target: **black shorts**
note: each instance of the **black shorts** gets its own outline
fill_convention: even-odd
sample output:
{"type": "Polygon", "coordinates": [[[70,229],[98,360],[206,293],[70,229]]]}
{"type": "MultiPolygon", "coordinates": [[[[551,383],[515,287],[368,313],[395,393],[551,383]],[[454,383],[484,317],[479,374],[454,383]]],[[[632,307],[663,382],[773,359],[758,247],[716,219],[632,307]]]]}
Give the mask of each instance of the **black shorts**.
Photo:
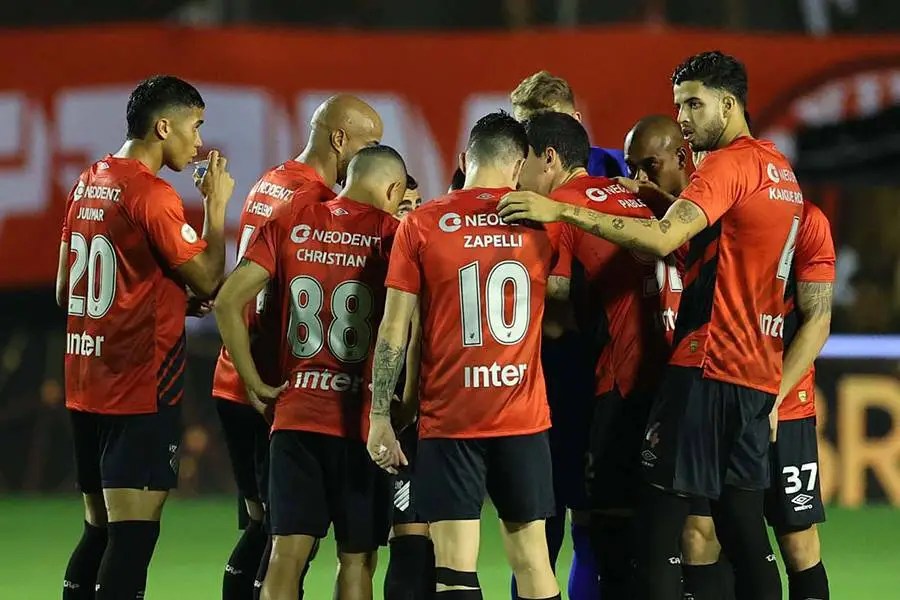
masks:
{"type": "Polygon", "coordinates": [[[666,371],[663,383],[652,408],[641,451],[641,461],[645,477],[650,484],[677,493],[717,499],[725,485],[751,490],[765,490],[769,483],[769,464],[768,460],[769,430],[768,415],[774,405],[774,395],[738,385],[704,378],[700,369],[670,366],[666,371]]]}
{"type": "Polygon", "coordinates": [[[596,359],[577,336],[569,334],[557,340],[544,339],[542,346],[542,363],[553,425],[549,431],[549,441],[553,466],[554,491],[557,509],[583,510],[589,507],[586,488],[585,469],[587,463],[596,384],[595,375],[596,359]]]}
{"type": "Polygon", "coordinates": [[[770,448],[770,463],[772,471],[772,484],[766,492],[765,507],[767,521],[777,534],[807,529],[814,524],[826,521],[820,486],[816,423],[815,416],[802,419],[779,422],[777,440],[770,448]]]}
{"type": "Polygon", "coordinates": [[[635,508],[641,481],[640,453],[652,400],[651,396],[634,392],[629,398],[623,398],[619,390],[615,389],[596,398],[593,420],[591,430],[586,478],[589,507],[595,510],[630,509],[635,508]]]}
{"type": "Polygon", "coordinates": [[[393,502],[393,517],[392,521],[394,525],[403,525],[424,522],[418,513],[416,499],[413,493],[412,480],[415,472],[417,461],[418,434],[417,425],[413,424],[402,431],[399,437],[400,444],[408,461],[408,466],[400,469],[397,475],[391,476],[391,487],[393,502]]]}
{"type": "Polygon", "coordinates": [[[181,406],[161,404],[157,413],[118,415],[103,414],[69,410],[73,434],[77,479],[80,490],[86,494],[100,493],[104,489],[138,489],[158,491],[166,491],[177,488],[179,457],[182,433],[181,406]]]}
{"type": "Polygon", "coordinates": [[[508,522],[523,523],[545,519],[554,514],[554,504],[552,468],[547,432],[533,434],[503,437],[460,439],[436,438],[420,439],[413,488],[417,500],[419,515],[429,523],[452,520],[479,520],[486,492],[492,500],[501,519],[508,522]]]}
{"type": "Polygon", "coordinates": [[[269,515],[272,535],[306,535],[323,539],[333,522],[335,538],[342,553],[369,553],[387,542],[390,526],[390,504],[388,476],[371,461],[364,442],[317,433],[289,430],[278,430],[272,433],[270,444],[269,515]]]}
{"type": "Polygon", "coordinates": [[[238,504],[238,523],[241,528],[246,527],[249,518],[244,499],[266,504],[268,478],[269,426],[261,414],[249,405],[215,397],[216,406],[240,498],[238,504]]]}

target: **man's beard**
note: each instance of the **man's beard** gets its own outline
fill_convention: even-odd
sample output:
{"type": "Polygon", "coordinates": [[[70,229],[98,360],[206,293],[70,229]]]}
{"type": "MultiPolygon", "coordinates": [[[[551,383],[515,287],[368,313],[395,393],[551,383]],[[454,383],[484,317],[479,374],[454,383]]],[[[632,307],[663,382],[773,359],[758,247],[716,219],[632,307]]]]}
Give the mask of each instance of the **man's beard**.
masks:
{"type": "Polygon", "coordinates": [[[692,151],[697,152],[703,152],[715,150],[718,143],[722,137],[726,126],[724,121],[720,121],[712,124],[702,132],[702,136],[695,134],[695,141],[690,144],[692,151]]]}

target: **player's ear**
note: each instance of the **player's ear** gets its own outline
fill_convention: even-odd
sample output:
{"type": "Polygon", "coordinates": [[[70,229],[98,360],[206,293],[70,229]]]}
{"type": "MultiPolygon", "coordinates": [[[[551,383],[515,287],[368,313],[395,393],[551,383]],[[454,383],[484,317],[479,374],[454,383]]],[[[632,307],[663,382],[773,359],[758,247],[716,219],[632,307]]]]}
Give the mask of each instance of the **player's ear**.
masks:
{"type": "Polygon", "coordinates": [[[559,156],[555,148],[549,147],[545,150],[544,160],[545,158],[545,170],[549,170],[559,158],[559,156]]]}
{"type": "Polygon", "coordinates": [[[521,172],[526,160],[522,158],[517,160],[514,166],[513,171],[513,181],[518,183],[521,172]]]}
{"type": "Polygon", "coordinates": [[[161,140],[165,140],[168,136],[171,128],[171,124],[167,118],[161,118],[156,120],[154,127],[154,132],[157,137],[161,140]]]}
{"type": "Polygon", "coordinates": [[[676,155],[679,169],[684,170],[687,164],[687,150],[683,147],[677,148],[676,155]]]}
{"type": "Polygon", "coordinates": [[[722,100],[723,116],[727,117],[731,112],[734,108],[736,104],[735,98],[730,95],[725,95],[722,100]]]}
{"type": "Polygon", "coordinates": [[[460,170],[464,173],[466,172],[466,162],[467,158],[465,152],[458,153],[458,166],[460,170]]]}
{"type": "Polygon", "coordinates": [[[334,150],[340,153],[346,140],[346,133],[341,129],[337,129],[332,132],[330,137],[330,141],[332,146],[334,150]]]}
{"type": "Polygon", "coordinates": [[[575,111],[572,115],[579,123],[583,123],[583,117],[581,112],[579,111],[575,111]]]}

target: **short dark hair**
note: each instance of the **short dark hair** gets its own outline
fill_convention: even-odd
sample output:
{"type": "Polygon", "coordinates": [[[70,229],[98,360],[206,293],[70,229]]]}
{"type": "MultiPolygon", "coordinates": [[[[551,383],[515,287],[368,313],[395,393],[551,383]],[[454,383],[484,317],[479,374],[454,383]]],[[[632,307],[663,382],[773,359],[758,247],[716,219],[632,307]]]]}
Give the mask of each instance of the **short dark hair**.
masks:
{"type": "Polygon", "coordinates": [[[418,187],[418,183],[416,179],[411,175],[407,174],[407,182],[406,184],[407,190],[416,190],[418,187]]]}
{"type": "Polygon", "coordinates": [[[449,189],[450,192],[455,191],[462,189],[465,184],[465,173],[458,166],[452,177],[449,189]]]}
{"type": "Polygon", "coordinates": [[[708,88],[726,91],[735,96],[742,107],[747,107],[748,83],[747,72],[743,63],[733,56],[725,54],[718,50],[698,54],[689,58],[675,68],[672,77],[673,86],[688,81],[697,81],[702,83],[708,88]]]}
{"type": "Polygon", "coordinates": [[[528,153],[528,140],[524,127],[506,112],[501,110],[487,115],[477,121],[470,133],[466,152],[475,162],[498,160],[504,161],[515,160],[527,157],[528,153]]]}
{"type": "Polygon", "coordinates": [[[173,76],[157,75],[141,81],[131,94],[128,101],[126,111],[127,139],[141,139],[148,135],[162,112],[175,108],[205,108],[204,102],[198,90],[190,84],[183,80],[173,76]]]}
{"type": "Polygon", "coordinates": [[[588,163],[590,152],[590,144],[588,135],[582,124],[573,117],[565,113],[545,112],[538,114],[527,120],[524,124],[529,144],[536,154],[543,154],[547,149],[552,147],[560,157],[561,164],[565,169],[586,168],[588,163]]]}
{"type": "Polygon", "coordinates": [[[387,175],[395,175],[389,171],[391,164],[399,171],[402,171],[403,180],[408,180],[405,161],[397,150],[387,145],[378,144],[364,147],[353,157],[348,167],[348,173],[353,172],[359,172],[359,174],[366,174],[371,170],[377,170],[387,175]]]}

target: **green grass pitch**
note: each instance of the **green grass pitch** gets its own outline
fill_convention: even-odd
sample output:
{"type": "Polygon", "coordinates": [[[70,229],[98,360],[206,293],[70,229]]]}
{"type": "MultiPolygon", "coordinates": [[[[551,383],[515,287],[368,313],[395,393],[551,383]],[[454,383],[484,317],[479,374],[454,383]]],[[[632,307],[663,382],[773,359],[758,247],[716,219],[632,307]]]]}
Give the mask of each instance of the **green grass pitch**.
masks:
{"type": "MultiPolygon", "coordinates": [[[[50,600],[61,597],[61,581],[67,558],[81,532],[82,511],[79,497],[0,497],[0,600],[50,600]]],[[[150,573],[147,595],[148,600],[212,600],[219,598],[223,566],[238,535],[235,526],[235,501],[225,498],[185,500],[174,498],[165,509],[161,537],[150,573]]],[[[832,585],[832,597],[841,600],[871,600],[900,597],[900,511],[885,506],[860,510],[830,509],[828,522],[822,527],[823,550],[832,585]]],[[[509,573],[505,563],[496,517],[491,507],[485,509],[479,570],[485,597],[491,600],[508,598],[509,573]]],[[[334,544],[329,542],[324,544],[307,580],[307,598],[314,600],[330,598],[334,574],[334,544]]],[[[567,543],[560,558],[559,579],[565,588],[572,549],[567,543]]],[[[381,598],[381,583],[388,555],[382,552],[376,577],[376,598],[381,598]]]]}

